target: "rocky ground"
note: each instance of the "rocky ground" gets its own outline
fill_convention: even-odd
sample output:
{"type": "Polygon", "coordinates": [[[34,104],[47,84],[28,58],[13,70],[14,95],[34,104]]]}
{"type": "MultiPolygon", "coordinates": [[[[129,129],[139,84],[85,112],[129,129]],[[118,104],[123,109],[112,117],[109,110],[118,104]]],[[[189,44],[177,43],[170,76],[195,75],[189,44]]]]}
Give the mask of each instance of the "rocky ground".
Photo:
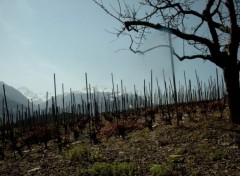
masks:
{"type": "Polygon", "coordinates": [[[217,115],[201,118],[196,116],[193,121],[186,120],[177,127],[175,123],[172,125],[166,125],[158,116],[156,121],[153,125],[153,130],[144,127],[141,121],[128,123],[128,129],[124,138],[114,135],[114,125],[108,124],[102,128],[102,132],[98,137],[102,143],[95,145],[90,143],[87,133],[82,134],[77,142],[73,142],[64,146],[61,153],[53,142],[48,143],[50,149],[44,150],[36,144],[31,151],[25,151],[25,156],[21,158],[18,154],[16,160],[9,150],[5,160],[0,161],[0,175],[96,175],[176,175],[240,175],[240,127],[231,125],[227,120],[220,120],[217,115]]]}

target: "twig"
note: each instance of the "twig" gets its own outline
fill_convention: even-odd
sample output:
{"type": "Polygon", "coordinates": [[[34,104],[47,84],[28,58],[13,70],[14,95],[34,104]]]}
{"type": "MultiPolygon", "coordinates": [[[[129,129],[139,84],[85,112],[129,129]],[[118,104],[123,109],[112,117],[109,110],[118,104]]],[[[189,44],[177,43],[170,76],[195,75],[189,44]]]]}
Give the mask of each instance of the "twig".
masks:
{"type": "Polygon", "coordinates": [[[23,160],[27,155],[28,154],[33,150],[30,150],[22,156],[15,164],[17,164],[23,160]]]}

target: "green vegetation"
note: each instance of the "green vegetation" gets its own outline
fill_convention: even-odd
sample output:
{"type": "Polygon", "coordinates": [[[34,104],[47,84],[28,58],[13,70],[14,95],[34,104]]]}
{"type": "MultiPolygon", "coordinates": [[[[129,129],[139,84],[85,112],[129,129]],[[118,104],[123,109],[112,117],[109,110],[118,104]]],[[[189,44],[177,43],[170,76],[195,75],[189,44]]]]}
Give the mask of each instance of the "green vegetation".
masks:
{"type": "Polygon", "coordinates": [[[177,148],[174,150],[174,154],[177,155],[182,155],[187,153],[187,150],[184,148],[183,148],[179,147],[181,148],[177,148]]]}
{"type": "Polygon", "coordinates": [[[184,159],[182,155],[170,155],[167,159],[168,164],[170,164],[173,165],[171,164],[181,163],[185,160],[184,159]]]}
{"type": "Polygon", "coordinates": [[[153,176],[170,176],[171,174],[171,172],[164,166],[160,164],[152,164],[151,168],[150,166],[150,171],[152,175],[153,176]]]}
{"type": "Polygon", "coordinates": [[[128,176],[132,176],[136,174],[135,173],[137,172],[137,165],[135,163],[131,162],[130,163],[126,162],[121,162],[123,163],[119,163],[115,165],[114,170],[114,175],[128,176]]]}
{"type": "Polygon", "coordinates": [[[106,160],[106,157],[100,152],[102,151],[96,150],[97,151],[92,151],[86,147],[82,147],[76,146],[76,147],[69,149],[66,153],[67,158],[71,160],[72,161],[76,161],[85,160],[85,161],[87,160],[93,162],[102,162],[106,160]]]}
{"type": "Polygon", "coordinates": [[[129,163],[125,162],[119,163],[114,163],[112,164],[104,162],[97,162],[92,165],[90,165],[88,169],[81,169],[78,171],[79,175],[83,175],[100,176],[133,176],[137,174],[137,165],[134,163],[129,163]]]}
{"type": "Polygon", "coordinates": [[[88,147],[75,147],[66,152],[66,154],[67,158],[68,158],[72,161],[79,161],[83,159],[85,159],[89,157],[90,151],[86,148],[88,147]]]}
{"type": "Polygon", "coordinates": [[[94,151],[90,152],[90,160],[94,162],[101,162],[106,160],[106,158],[101,152],[97,150],[98,151],[94,151]]]}
{"type": "Polygon", "coordinates": [[[89,169],[85,170],[85,174],[88,174],[94,176],[112,176],[113,174],[113,165],[108,163],[102,162],[98,162],[94,163],[93,165],[91,165],[89,169]]]}
{"type": "Polygon", "coordinates": [[[214,150],[214,151],[210,153],[210,159],[211,161],[215,161],[225,159],[228,157],[227,150],[225,149],[219,150],[221,149],[218,149],[214,150]]]}
{"type": "Polygon", "coordinates": [[[137,131],[132,133],[131,136],[131,137],[135,138],[144,137],[142,138],[147,138],[149,134],[149,130],[146,128],[142,129],[144,130],[137,131]]]}

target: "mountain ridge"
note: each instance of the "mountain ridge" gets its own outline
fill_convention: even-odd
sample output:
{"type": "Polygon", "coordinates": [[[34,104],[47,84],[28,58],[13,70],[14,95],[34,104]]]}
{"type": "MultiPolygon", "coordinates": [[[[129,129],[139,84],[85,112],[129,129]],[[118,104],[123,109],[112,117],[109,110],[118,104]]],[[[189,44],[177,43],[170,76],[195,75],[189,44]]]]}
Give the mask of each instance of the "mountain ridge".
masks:
{"type": "Polygon", "coordinates": [[[2,98],[0,102],[0,110],[1,116],[3,112],[3,108],[4,106],[4,111],[6,111],[6,103],[3,104],[4,93],[3,88],[3,86],[4,84],[6,97],[8,108],[8,110],[13,112],[15,113],[17,109],[17,106],[19,106],[23,105],[24,108],[28,106],[28,99],[19,91],[15,88],[6,84],[2,81],[0,81],[0,97],[2,98]]]}
{"type": "Polygon", "coordinates": [[[35,105],[40,104],[44,102],[43,98],[41,97],[36,93],[32,91],[26,87],[19,87],[17,90],[21,92],[25,97],[31,101],[33,101],[33,102],[35,105]]]}

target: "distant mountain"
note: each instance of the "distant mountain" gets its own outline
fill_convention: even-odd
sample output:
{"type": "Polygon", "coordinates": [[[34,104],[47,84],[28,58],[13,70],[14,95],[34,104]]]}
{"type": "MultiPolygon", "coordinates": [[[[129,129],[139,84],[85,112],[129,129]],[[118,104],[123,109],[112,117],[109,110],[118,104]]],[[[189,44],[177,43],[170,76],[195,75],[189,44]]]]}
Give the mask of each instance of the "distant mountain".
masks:
{"type": "MultiPolygon", "coordinates": [[[[82,104],[82,99],[85,103],[87,100],[87,93],[85,92],[78,91],[74,91],[73,90],[72,95],[69,93],[64,93],[64,103],[65,107],[69,106],[71,103],[71,99],[73,103],[75,98],[75,104],[82,104]]],[[[100,102],[104,100],[103,92],[95,90],[95,97],[98,102],[100,102]]],[[[57,105],[62,108],[63,106],[63,95],[57,95],[57,105]]],[[[105,89],[104,94],[106,99],[110,98],[112,101],[112,93],[105,89]]],[[[48,104],[49,107],[51,107],[52,103],[52,97],[49,97],[48,104]]],[[[46,106],[46,102],[45,102],[40,105],[40,106],[45,108],[46,106]]],[[[93,91],[91,91],[91,94],[93,100],[93,91]]],[[[54,100],[55,102],[55,99],[53,95],[54,100]]],[[[100,90],[102,91],[102,89],[100,90]]]]}
{"type": "Polygon", "coordinates": [[[3,87],[3,85],[4,83],[6,95],[9,112],[12,108],[13,112],[16,110],[18,104],[20,107],[23,103],[24,107],[27,107],[28,101],[28,100],[21,92],[14,88],[8,85],[1,81],[0,84],[0,113],[2,113],[2,102],[3,102],[2,100],[4,96],[3,87]]]}
{"type": "Polygon", "coordinates": [[[43,103],[44,101],[38,94],[33,92],[27,88],[25,87],[19,87],[18,90],[19,91],[28,99],[29,99],[31,102],[32,100],[35,105],[43,103]]]}
{"type": "MultiPolygon", "coordinates": [[[[6,93],[8,108],[10,112],[12,110],[14,117],[18,106],[20,110],[22,105],[23,105],[24,109],[28,107],[28,100],[33,101],[35,110],[38,107],[35,105],[39,104],[41,109],[44,109],[46,106],[46,102],[44,101],[46,98],[46,94],[37,94],[25,87],[22,87],[18,88],[18,90],[8,85],[3,82],[0,82],[0,118],[2,114],[3,101],[2,101],[4,96],[3,89],[3,84],[5,85],[5,89],[6,93]]],[[[74,91],[71,93],[67,93],[69,92],[64,93],[64,106],[69,110],[71,102],[78,104],[82,104],[82,100],[86,103],[87,99],[87,95],[86,90],[81,90],[83,91],[74,91]]],[[[95,90],[95,97],[98,102],[99,103],[103,101],[104,101],[104,96],[109,101],[113,101],[112,91],[109,89],[104,88],[100,86],[96,86],[91,88],[91,98],[93,101],[94,94],[93,94],[95,90]]],[[[63,95],[57,95],[57,106],[62,108],[63,106],[63,95]]],[[[52,107],[52,96],[55,102],[55,100],[54,95],[52,94],[48,94],[48,107],[52,107]]],[[[117,93],[119,94],[115,94],[117,98],[117,96],[121,96],[120,92],[117,93]]],[[[89,96],[88,94],[90,100],[90,91],[88,90],[89,96]]]]}
{"type": "MultiPolygon", "coordinates": [[[[91,88],[92,93],[94,89],[96,92],[112,92],[112,89],[107,88],[101,85],[96,85],[91,87],[91,88]]],[[[82,91],[85,92],[86,92],[86,88],[83,88],[82,91]]]]}

